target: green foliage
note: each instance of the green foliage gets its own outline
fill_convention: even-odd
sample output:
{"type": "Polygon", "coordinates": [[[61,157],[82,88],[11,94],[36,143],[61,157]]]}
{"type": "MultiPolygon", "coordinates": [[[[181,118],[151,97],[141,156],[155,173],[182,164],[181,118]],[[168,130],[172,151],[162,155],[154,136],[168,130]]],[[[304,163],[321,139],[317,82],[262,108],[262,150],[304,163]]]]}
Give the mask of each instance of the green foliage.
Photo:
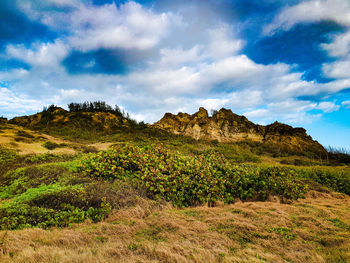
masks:
{"type": "MultiPolygon", "coordinates": [[[[0,229],[18,229],[28,227],[40,227],[45,228],[53,226],[66,226],[72,223],[77,223],[88,219],[95,222],[99,221],[106,217],[110,212],[112,208],[117,209],[130,206],[134,206],[139,202],[137,197],[143,197],[141,192],[134,188],[129,183],[116,181],[113,183],[103,181],[99,182],[89,177],[85,177],[76,172],[79,161],[76,159],[68,162],[36,164],[11,170],[0,177],[0,229]]],[[[44,160],[55,156],[49,155],[45,155],[37,158],[31,157],[32,161],[39,161],[44,160]]],[[[28,164],[24,160],[22,164],[28,164]]]]}
{"type": "Polygon", "coordinates": [[[311,168],[296,169],[297,172],[300,178],[309,179],[326,186],[336,191],[344,193],[350,196],[350,170],[345,168],[341,169],[337,168],[319,167],[311,168]]]}
{"type": "Polygon", "coordinates": [[[90,198],[88,193],[82,185],[66,186],[59,184],[53,184],[49,185],[42,185],[36,188],[32,188],[10,200],[3,203],[0,207],[0,229],[19,229],[27,227],[38,227],[45,228],[53,226],[67,226],[72,223],[78,223],[88,219],[96,222],[101,220],[111,212],[111,206],[104,200],[95,200],[90,198]]]}
{"type": "Polygon", "coordinates": [[[58,181],[64,182],[68,181],[72,178],[72,174],[62,165],[58,163],[53,164],[46,164],[37,166],[33,166],[25,168],[20,168],[10,171],[4,175],[0,179],[0,198],[3,199],[7,198],[11,198],[28,190],[28,189],[37,187],[43,184],[50,184],[54,183],[58,181]]]}
{"type": "Polygon", "coordinates": [[[58,147],[59,147],[59,144],[49,141],[48,141],[44,143],[43,146],[44,147],[48,149],[49,150],[53,150],[58,147]]]}
{"type": "Polygon", "coordinates": [[[296,234],[292,232],[292,230],[288,228],[284,227],[275,227],[277,228],[273,228],[272,227],[271,232],[275,232],[281,235],[284,239],[289,240],[294,240],[296,238],[296,234]]]}
{"type": "Polygon", "coordinates": [[[16,159],[18,156],[14,150],[12,150],[6,149],[0,146],[0,166],[10,162],[16,159]]]}
{"type": "Polygon", "coordinates": [[[350,226],[345,223],[338,218],[333,218],[335,219],[329,219],[329,221],[333,223],[333,225],[339,228],[346,229],[344,230],[349,230],[350,232],[350,226]]]}
{"type": "Polygon", "coordinates": [[[86,112],[109,112],[114,114],[118,116],[122,116],[125,117],[129,114],[127,114],[123,111],[116,105],[115,108],[109,105],[102,101],[98,101],[90,102],[87,101],[82,103],[77,103],[73,102],[68,104],[69,111],[73,112],[77,112],[81,111],[86,112]]]}
{"type": "Polygon", "coordinates": [[[303,196],[306,191],[306,186],[299,182],[294,175],[278,168],[262,169],[250,166],[233,164],[221,155],[213,152],[199,155],[185,155],[178,152],[169,150],[160,146],[152,145],[140,147],[129,145],[115,147],[109,151],[90,154],[88,158],[82,162],[80,170],[85,174],[110,180],[115,179],[127,180],[131,179],[135,183],[144,186],[152,196],[161,197],[178,206],[188,206],[214,202],[220,200],[230,204],[236,197],[245,200],[249,198],[266,199],[269,194],[277,194],[289,199],[296,199],[303,196]]]}

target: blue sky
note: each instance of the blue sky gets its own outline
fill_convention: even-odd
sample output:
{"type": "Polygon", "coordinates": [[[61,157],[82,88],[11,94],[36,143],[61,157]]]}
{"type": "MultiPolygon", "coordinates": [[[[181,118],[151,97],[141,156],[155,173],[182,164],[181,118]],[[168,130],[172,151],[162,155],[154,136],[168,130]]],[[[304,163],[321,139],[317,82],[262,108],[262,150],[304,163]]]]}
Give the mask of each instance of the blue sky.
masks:
{"type": "Polygon", "coordinates": [[[195,112],[201,105],[209,109],[229,108],[255,122],[266,124],[277,121],[307,128],[309,134],[326,146],[350,148],[350,2],[346,0],[206,0],[171,1],[167,0],[136,1],[60,0],[1,0],[0,5],[0,116],[11,117],[35,113],[51,103],[64,107],[71,101],[103,100],[112,105],[117,104],[139,121],[153,122],[161,118],[165,112],[195,112]]]}

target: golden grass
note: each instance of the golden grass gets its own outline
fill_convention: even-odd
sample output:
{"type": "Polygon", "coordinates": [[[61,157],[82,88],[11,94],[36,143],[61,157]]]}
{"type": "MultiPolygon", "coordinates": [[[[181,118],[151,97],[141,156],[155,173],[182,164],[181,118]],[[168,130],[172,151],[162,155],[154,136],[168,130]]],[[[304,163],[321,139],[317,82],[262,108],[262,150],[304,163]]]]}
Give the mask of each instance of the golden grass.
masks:
{"type": "Polygon", "coordinates": [[[90,144],[87,146],[91,147],[95,147],[98,151],[102,151],[106,150],[112,146],[112,145],[116,143],[93,143],[95,144],[90,144]]]}
{"type": "Polygon", "coordinates": [[[76,150],[69,146],[70,142],[44,134],[37,132],[32,131],[19,126],[10,124],[7,124],[2,127],[0,135],[0,145],[6,148],[12,149],[17,151],[20,155],[35,154],[41,154],[49,152],[56,154],[75,154],[76,150]],[[43,143],[47,141],[53,142],[59,144],[63,143],[67,144],[67,147],[63,147],[57,148],[53,150],[49,150],[43,146],[43,143]],[[16,135],[20,131],[24,132],[34,137],[35,138],[27,138],[16,135]]]}
{"type": "Polygon", "coordinates": [[[336,193],[320,193],[311,191],[305,199],[297,201],[292,204],[282,204],[278,202],[240,202],[230,205],[219,204],[214,208],[199,207],[179,209],[168,206],[162,207],[152,205],[151,201],[140,200],[135,207],[120,210],[112,214],[103,222],[96,224],[87,222],[64,229],[53,229],[45,231],[40,229],[28,229],[16,231],[0,232],[0,262],[6,263],[13,262],[34,263],[45,262],[108,263],[115,262],[279,262],[350,262],[350,197],[336,193]]]}

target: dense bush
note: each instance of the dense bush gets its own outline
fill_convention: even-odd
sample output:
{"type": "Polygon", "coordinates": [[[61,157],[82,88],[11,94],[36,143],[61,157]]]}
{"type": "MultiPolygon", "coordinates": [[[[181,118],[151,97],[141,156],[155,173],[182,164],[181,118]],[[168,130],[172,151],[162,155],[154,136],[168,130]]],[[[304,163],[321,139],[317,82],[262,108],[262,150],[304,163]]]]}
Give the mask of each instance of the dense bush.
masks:
{"type": "Polygon", "coordinates": [[[18,156],[14,150],[12,150],[6,149],[0,146],[0,165],[3,164],[5,164],[14,160],[15,160],[18,156]]]}
{"type": "Polygon", "coordinates": [[[109,214],[111,210],[111,206],[103,199],[98,200],[92,199],[86,190],[82,185],[66,186],[57,183],[49,185],[42,185],[36,188],[31,188],[9,201],[4,202],[0,207],[0,229],[19,229],[27,227],[38,227],[45,228],[53,226],[67,226],[72,223],[78,223],[83,221],[89,219],[95,222],[99,221],[109,214]]]}
{"type": "Polygon", "coordinates": [[[320,184],[328,187],[336,191],[344,193],[350,196],[350,170],[348,169],[333,168],[323,167],[316,168],[305,168],[297,170],[299,177],[312,180],[320,184]]]}
{"type": "Polygon", "coordinates": [[[306,191],[306,186],[300,183],[289,171],[276,168],[263,169],[231,163],[220,154],[212,153],[191,156],[182,154],[154,145],[140,147],[129,145],[117,146],[109,151],[92,154],[82,162],[80,169],[84,174],[111,180],[115,179],[130,180],[147,188],[150,193],[156,196],[162,197],[178,206],[186,206],[202,204],[207,202],[211,203],[220,200],[228,203],[233,202],[236,197],[244,200],[250,198],[266,199],[269,194],[276,194],[286,198],[296,199],[302,196],[306,191]]]}
{"type": "Polygon", "coordinates": [[[29,189],[37,187],[43,184],[47,185],[54,183],[58,181],[66,183],[67,181],[69,184],[69,179],[73,177],[72,173],[68,172],[70,171],[62,165],[55,163],[57,164],[46,164],[15,169],[8,172],[0,177],[0,198],[2,199],[11,198],[15,196],[23,193],[29,189]]]}
{"type": "Polygon", "coordinates": [[[53,150],[58,147],[59,147],[59,144],[49,141],[48,141],[44,143],[43,146],[44,147],[49,150],[53,150]]]}

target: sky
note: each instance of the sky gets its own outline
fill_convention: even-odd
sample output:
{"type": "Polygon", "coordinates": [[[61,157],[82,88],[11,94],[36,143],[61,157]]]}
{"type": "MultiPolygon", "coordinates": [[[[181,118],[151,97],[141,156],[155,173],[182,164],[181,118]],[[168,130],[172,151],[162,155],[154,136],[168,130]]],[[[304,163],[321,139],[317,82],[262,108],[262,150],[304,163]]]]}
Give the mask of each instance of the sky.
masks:
{"type": "Polygon", "coordinates": [[[0,0],[0,115],[8,118],[40,112],[44,106],[53,104],[67,108],[67,103],[101,100],[126,110],[136,120],[152,123],[158,120],[167,112],[176,113],[180,112],[195,113],[201,105],[210,111],[224,107],[257,123],[265,125],[277,121],[306,128],[309,134],[325,146],[342,147],[350,150],[350,0],[142,0],[138,1],[88,0],[0,0]]]}

